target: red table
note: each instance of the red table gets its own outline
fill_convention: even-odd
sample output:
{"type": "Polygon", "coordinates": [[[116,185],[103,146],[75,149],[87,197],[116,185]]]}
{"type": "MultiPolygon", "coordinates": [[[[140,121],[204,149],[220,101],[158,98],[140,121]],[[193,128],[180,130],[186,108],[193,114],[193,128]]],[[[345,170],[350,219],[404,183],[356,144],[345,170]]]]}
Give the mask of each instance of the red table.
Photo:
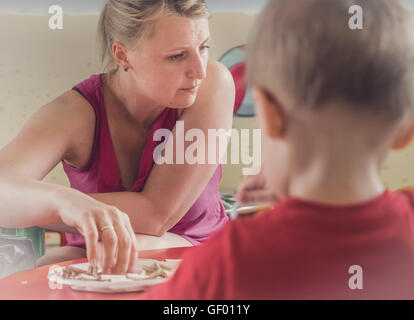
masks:
{"type": "MultiPolygon", "coordinates": [[[[118,300],[120,299],[125,300],[136,299],[140,293],[128,293],[106,294],[85,292],[72,290],[69,286],[64,286],[60,289],[50,289],[47,276],[50,266],[48,265],[12,275],[4,279],[0,280],[0,300],[118,300]]],[[[177,259],[181,257],[184,252],[192,247],[180,247],[167,249],[142,251],[138,254],[140,258],[149,258],[162,260],[165,259],[177,259]]],[[[77,263],[82,263],[88,261],[85,259],[79,259],[55,264],[62,266],[77,263]]]]}

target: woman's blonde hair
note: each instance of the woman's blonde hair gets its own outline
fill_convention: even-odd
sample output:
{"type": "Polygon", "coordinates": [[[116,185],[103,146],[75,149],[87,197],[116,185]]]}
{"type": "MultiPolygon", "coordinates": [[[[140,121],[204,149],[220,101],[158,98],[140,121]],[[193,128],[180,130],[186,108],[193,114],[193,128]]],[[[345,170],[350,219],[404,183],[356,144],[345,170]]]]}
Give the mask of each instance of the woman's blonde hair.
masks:
{"type": "Polygon", "coordinates": [[[99,19],[97,34],[101,52],[101,60],[105,70],[118,68],[113,58],[112,51],[112,45],[115,41],[119,41],[128,47],[134,47],[142,37],[150,35],[154,25],[158,18],[164,15],[176,15],[193,18],[209,17],[209,12],[204,0],[108,0],[105,5],[99,19]]]}

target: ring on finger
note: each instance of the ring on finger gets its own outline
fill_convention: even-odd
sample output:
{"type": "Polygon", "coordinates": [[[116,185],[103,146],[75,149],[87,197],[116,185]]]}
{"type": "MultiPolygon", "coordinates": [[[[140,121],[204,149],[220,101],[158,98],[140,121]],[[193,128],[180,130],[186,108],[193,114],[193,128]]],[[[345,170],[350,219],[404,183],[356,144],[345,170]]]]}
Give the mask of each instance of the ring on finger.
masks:
{"type": "Polygon", "coordinates": [[[115,230],[113,226],[111,225],[107,225],[103,226],[101,229],[100,227],[100,232],[105,232],[103,231],[109,230],[113,231],[115,230]]]}

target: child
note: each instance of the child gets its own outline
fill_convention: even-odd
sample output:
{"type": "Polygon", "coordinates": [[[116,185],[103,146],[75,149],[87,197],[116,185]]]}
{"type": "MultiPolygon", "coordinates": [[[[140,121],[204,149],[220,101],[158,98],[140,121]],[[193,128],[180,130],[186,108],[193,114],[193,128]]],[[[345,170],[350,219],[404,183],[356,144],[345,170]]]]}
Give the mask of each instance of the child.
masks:
{"type": "MultiPolygon", "coordinates": [[[[260,179],[266,178],[266,186],[281,199],[272,211],[250,218],[242,218],[231,223],[200,247],[193,249],[184,256],[184,261],[171,280],[142,295],[142,299],[355,299],[414,298],[414,192],[394,192],[385,189],[380,178],[380,170],[390,148],[403,148],[413,137],[413,50],[407,34],[408,17],[397,0],[366,0],[360,3],[363,11],[363,29],[351,29],[348,24],[352,17],[348,10],[359,1],[347,0],[272,0],[260,17],[249,44],[248,79],[254,90],[260,121],[265,134],[263,164],[260,179]]],[[[249,191],[246,185],[239,194],[240,199],[249,191]]]]}

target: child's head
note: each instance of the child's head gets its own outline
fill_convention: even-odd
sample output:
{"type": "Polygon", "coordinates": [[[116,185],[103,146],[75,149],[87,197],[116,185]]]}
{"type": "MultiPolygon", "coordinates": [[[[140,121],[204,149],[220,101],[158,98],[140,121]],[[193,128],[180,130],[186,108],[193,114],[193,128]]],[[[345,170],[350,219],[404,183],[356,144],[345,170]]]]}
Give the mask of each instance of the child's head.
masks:
{"type": "Polygon", "coordinates": [[[248,66],[248,80],[253,89],[262,125],[265,131],[263,167],[270,180],[279,182],[276,189],[285,195],[295,183],[295,178],[302,177],[302,182],[315,183],[314,177],[324,178],[327,185],[336,183],[350,175],[353,167],[367,171],[376,168],[378,172],[390,147],[398,148],[408,144],[412,135],[412,116],[414,109],[414,52],[409,33],[409,15],[396,0],[272,0],[258,19],[249,43],[248,66]],[[352,29],[353,24],[362,23],[363,29],[352,29]],[[360,5],[362,16],[354,9],[354,5],[360,5]],[[341,177],[341,169],[345,176],[341,177]]]}

